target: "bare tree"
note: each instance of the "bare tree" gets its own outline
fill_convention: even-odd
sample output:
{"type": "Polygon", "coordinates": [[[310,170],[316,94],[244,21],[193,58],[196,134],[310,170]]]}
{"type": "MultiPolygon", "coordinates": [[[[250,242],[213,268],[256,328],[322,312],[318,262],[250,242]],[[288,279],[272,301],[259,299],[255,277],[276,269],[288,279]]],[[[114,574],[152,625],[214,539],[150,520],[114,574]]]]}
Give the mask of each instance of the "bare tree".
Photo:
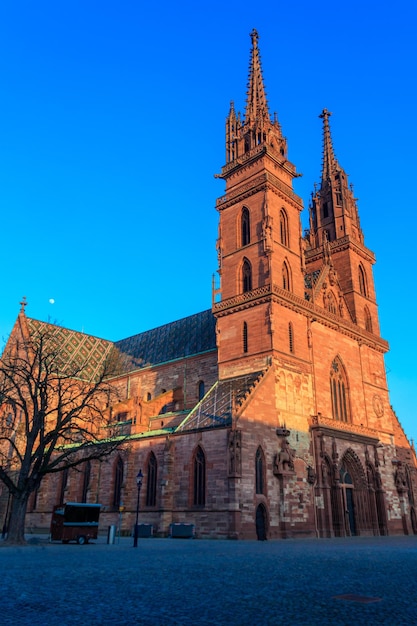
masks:
{"type": "Polygon", "coordinates": [[[37,490],[46,475],[62,471],[93,459],[102,459],[112,453],[123,441],[122,437],[112,437],[106,427],[110,419],[109,407],[116,392],[108,380],[122,371],[123,367],[122,357],[110,342],[106,342],[106,350],[93,371],[89,364],[89,355],[85,354],[75,359],[68,359],[53,331],[56,327],[44,323],[36,334],[9,340],[0,362],[0,479],[8,490],[12,498],[7,538],[8,543],[24,543],[25,516],[30,495],[37,490]]]}

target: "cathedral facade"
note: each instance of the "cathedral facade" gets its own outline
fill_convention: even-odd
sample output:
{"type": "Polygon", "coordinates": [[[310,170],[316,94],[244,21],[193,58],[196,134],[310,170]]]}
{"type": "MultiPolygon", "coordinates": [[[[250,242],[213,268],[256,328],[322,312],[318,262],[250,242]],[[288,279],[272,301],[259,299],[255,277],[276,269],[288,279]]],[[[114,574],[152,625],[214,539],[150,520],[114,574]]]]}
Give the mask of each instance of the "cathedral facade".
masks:
{"type": "MultiPolygon", "coordinates": [[[[57,335],[64,351],[81,352],[96,361],[113,345],[131,358],[132,367],[112,381],[119,391],[120,402],[111,408],[115,434],[126,436],[122,445],[109,459],[46,477],[29,506],[28,529],[48,528],[53,507],[67,501],[101,503],[103,525],[118,524],[124,533],[133,529],[137,499],[136,475],[141,468],[144,477],[140,500],[140,522],[152,525],[154,536],[168,536],[173,523],[193,524],[196,537],[267,539],[303,536],[328,537],[417,533],[416,457],[390,404],[384,361],[389,346],[380,333],[373,274],[374,254],[365,245],[356,202],[348,178],[334,154],[328,111],[323,109],[323,160],[321,184],[314,192],[309,210],[310,228],[303,234],[300,215],[304,205],[292,188],[297,168],[287,159],[287,143],[277,119],[270,117],[260,61],[257,32],[253,30],[246,109],[243,116],[231,106],[226,122],[226,162],[218,176],[225,181],[225,194],[216,201],[220,221],[217,242],[219,281],[213,288],[212,309],[114,343],[29,318],[23,305],[13,332],[32,333],[46,326],[57,335]]],[[[0,496],[0,517],[6,515],[7,497],[0,496]]]]}

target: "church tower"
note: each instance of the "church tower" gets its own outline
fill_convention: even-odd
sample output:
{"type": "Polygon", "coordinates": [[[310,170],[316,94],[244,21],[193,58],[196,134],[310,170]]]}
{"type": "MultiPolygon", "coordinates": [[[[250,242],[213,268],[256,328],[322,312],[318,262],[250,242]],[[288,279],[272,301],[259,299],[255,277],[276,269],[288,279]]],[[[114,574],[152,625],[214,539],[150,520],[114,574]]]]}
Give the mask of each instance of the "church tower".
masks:
{"type": "Polygon", "coordinates": [[[302,322],[296,314],[294,304],[297,299],[304,298],[304,277],[301,244],[301,228],[300,215],[303,201],[293,192],[292,181],[297,175],[295,166],[287,159],[287,144],[276,115],[270,116],[262,72],[257,30],[251,32],[251,48],[246,106],[244,116],[236,112],[232,101],[226,123],[226,163],[218,176],[226,182],[226,194],[218,199],[216,207],[219,212],[219,234],[217,243],[220,287],[214,294],[213,311],[217,321],[217,336],[220,378],[224,378],[245,372],[265,369],[274,353],[294,355],[294,336],[302,322]]]}
{"type": "Polygon", "coordinates": [[[337,160],[334,152],[329,122],[330,112],[325,108],[320,116],[323,121],[323,162],[320,188],[313,194],[310,210],[310,230],[308,236],[308,248],[306,252],[306,267],[308,272],[312,273],[320,268],[323,262],[323,254],[331,257],[330,265],[337,273],[338,281],[347,309],[346,314],[350,320],[371,333],[379,334],[379,324],[372,268],[375,261],[374,255],[364,244],[364,237],[361,229],[356,201],[346,173],[337,160]]]}

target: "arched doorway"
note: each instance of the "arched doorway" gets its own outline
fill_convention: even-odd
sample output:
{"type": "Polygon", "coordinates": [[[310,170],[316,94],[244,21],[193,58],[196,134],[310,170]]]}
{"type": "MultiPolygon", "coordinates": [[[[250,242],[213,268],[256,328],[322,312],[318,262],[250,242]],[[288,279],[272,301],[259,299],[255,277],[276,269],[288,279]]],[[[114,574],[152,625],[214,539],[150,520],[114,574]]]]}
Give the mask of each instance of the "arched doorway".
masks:
{"type": "Polygon", "coordinates": [[[357,533],[357,529],[355,513],[354,490],[354,484],[351,476],[345,465],[343,464],[340,469],[340,483],[342,490],[346,519],[345,518],[346,530],[351,536],[355,536],[357,533]]]}
{"type": "Polygon", "coordinates": [[[257,506],[256,513],[256,529],[257,539],[264,542],[267,538],[267,514],[265,506],[262,503],[257,506]]]}

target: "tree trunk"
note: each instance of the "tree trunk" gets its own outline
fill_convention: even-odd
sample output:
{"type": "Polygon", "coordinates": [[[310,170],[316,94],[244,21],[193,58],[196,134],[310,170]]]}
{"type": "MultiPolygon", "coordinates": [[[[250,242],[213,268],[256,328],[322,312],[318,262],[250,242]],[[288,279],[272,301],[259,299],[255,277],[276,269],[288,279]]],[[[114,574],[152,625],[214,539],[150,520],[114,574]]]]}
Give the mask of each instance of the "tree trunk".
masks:
{"type": "Polygon", "coordinates": [[[28,502],[29,494],[24,493],[19,496],[21,497],[14,496],[12,499],[11,509],[8,527],[7,537],[5,543],[14,545],[19,544],[26,544],[24,535],[26,513],[28,502]]]}

